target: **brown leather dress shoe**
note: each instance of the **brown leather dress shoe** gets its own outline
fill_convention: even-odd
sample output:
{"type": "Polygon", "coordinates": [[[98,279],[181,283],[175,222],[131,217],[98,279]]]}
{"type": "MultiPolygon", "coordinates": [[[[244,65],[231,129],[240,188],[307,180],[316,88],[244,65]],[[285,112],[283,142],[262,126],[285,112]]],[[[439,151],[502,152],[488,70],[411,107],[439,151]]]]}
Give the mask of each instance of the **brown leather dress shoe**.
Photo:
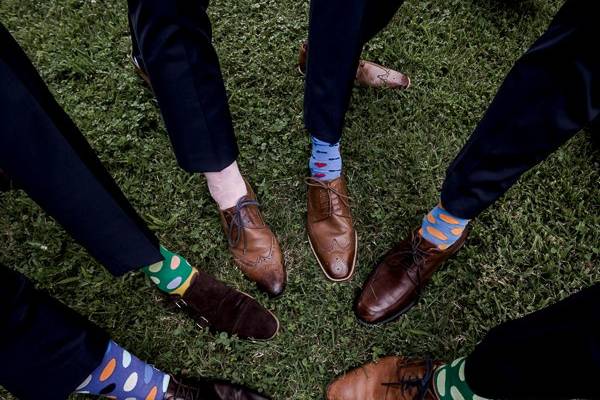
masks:
{"type": "Polygon", "coordinates": [[[330,181],[323,181],[311,177],[306,179],[308,187],[307,200],[307,229],[310,246],[321,268],[328,279],[335,282],[344,281],[350,279],[354,273],[357,255],[357,234],[354,228],[350,209],[346,183],[343,176],[330,181]]]}
{"type": "MultiPolygon", "coordinates": [[[[411,86],[410,78],[402,73],[385,67],[370,61],[360,60],[357,70],[355,80],[355,85],[363,87],[388,88],[405,90],[411,86]]],[[[305,75],[308,50],[308,42],[302,42],[299,53],[298,68],[301,74],[305,75]]]]}
{"type": "Polygon", "coordinates": [[[438,396],[435,393],[432,382],[434,369],[439,366],[441,362],[423,361],[412,361],[401,357],[389,356],[355,369],[345,374],[330,384],[327,390],[327,400],[437,400],[438,396]]]}
{"type": "Polygon", "coordinates": [[[355,311],[360,321],[369,324],[374,324],[392,321],[405,313],[416,304],[424,286],[430,279],[433,274],[446,260],[460,249],[468,236],[469,228],[466,227],[460,238],[451,246],[444,250],[441,250],[421,237],[417,228],[407,239],[398,244],[386,254],[381,262],[376,267],[364,285],[357,302],[355,311]]]}
{"type": "Polygon", "coordinates": [[[234,261],[248,278],[256,283],[259,289],[274,297],[281,295],[285,289],[287,278],[282,255],[277,239],[265,222],[259,210],[255,194],[250,186],[246,181],[247,195],[241,198],[235,206],[220,212],[221,222],[228,240],[229,248],[234,257],[234,261]]]}
{"type": "Polygon", "coordinates": [[[165,393],[164,400],[269,400],[271,399],[243,386],[220,380],[186,380],[182,382],[171,376],[167,392],[165,393]]]}
{"type": "Polygon", "coordinates": [[[243,339],[267,340],[273,338],[279,330],[279,322],[275,316],[259,304],[255,299],[244,293],[229,287],[201,270],[192,279],[190,286],[182,296],[176,294],[169,296],[178,308],[183,310],[195,320],[198,326],[209,329],[215,332],[225,332],[243,339]]]}

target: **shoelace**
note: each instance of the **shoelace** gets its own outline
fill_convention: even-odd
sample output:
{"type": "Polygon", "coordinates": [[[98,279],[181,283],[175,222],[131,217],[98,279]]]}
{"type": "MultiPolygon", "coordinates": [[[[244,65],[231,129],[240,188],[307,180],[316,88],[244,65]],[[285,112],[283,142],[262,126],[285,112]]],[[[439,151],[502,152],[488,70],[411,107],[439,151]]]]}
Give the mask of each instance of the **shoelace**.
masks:
{"type": "Polygon", "coordinates": [[[417,297],[420,296],[422,286],[421,271],[421,267],[425,260],[430,254],[426,251],[420,249],[420,245],[424,239],[417,233],[414,233],[411,242],[411,249],[408,251],[401,251],[390,254],[389,257],[393,258],[402,256],[407,254],[412,256],[412,263],[401,263],[394,265],[405,270],[413,269],[415,272],[415,278],[408,274],[409,279],[415,284],[417,292],[417,297]]]}
{"type": "Polygon", "coordinates": [[[244,251],[247,246],[245,235],[243,235],[243,231],[245,227],[245,223],[242,215],[242,211],[245,207],[252,206],[259,206],[259,203],[255,200],[250,199],[243,197],[236,203],[229,229],[228,236],[228,242],[231,247],[235,247],[240,241],[243,236],[244,238],[244,251]],[[237,235],[234,235],[234,231],[236,231],[237,235]]]}
{"type": "Polygon", "coordinates": [[[426,368],[424,376],[420,378],[418,377],[410,377],[407,379],[400,379],[398,382],[382,383],[383,386],[398,387],[403,391],[407,391],[417,387],[417,393],[413,400],[424,400],[428,390],[431,382],[433,378],[433,361],[428,357],[425,361],[426,368]]]}
{"type": "Polygon", "coordinates": [[[343,204],[347,207],[349,207],[349,202],[351,199],[351,197],[347,195],[341,193],[337,190],[328,185],[322,181],[318,179],[312,177],[308,177],[304,179],[308,186],[318,187],[327,191],[328,195],[328,216],[331,216],[333,214],[333,210],[331,196],[332,193],[337,196],[343,204]]]}

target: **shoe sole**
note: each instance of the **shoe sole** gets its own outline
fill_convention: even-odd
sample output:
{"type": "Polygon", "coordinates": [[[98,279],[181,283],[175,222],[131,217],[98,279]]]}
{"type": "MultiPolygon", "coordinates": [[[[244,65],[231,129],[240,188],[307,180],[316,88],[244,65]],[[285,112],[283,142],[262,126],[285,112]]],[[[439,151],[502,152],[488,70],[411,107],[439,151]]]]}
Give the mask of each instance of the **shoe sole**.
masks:
{"type": "Polygon", "coordinates": [[[360,324],[365,326],[374,327],[386,324],[394,321],[398,319],[406,313],[415,306],[417,305],[419,299],[414,300],[405,307],[396,313],[389,317],[383,320],[375,322],[370,322],[362,320],[355,312],[356,318],[360,324]]]}
{"type": "MultiPolygon", "coordinates": [[[[242,340],[248,340],[258,342],[268,341],[271,340],[277,336],[279,332],[280,328],[280,322],[276,315],[271,311],[265,308],[265,309],[275,320],[277,324],[276,330],[272,336],[268,338],[262,339],[251,338],[251,337],[245,338],[242,340]]],[[[247,296],[255,301],[259,304],[260,304],[254,297],[247,293],[246,292],[235,289],[236,290],[241,293],[247,296]]]]}
{"type": "Polygon", "coordinates": [[[355,270],[358,252],[358,236],[355,230],[355,253],[354,258],[350,272],[348,277],[339,279],[333,278],[327,273],[321,262],[318,257],[311,240],[309,235],[307,235],[309,243],[311,250],[319,265],[322,271],[328,280],[335,282],[344,282],[349,280],[353,277],[355,270]]]}

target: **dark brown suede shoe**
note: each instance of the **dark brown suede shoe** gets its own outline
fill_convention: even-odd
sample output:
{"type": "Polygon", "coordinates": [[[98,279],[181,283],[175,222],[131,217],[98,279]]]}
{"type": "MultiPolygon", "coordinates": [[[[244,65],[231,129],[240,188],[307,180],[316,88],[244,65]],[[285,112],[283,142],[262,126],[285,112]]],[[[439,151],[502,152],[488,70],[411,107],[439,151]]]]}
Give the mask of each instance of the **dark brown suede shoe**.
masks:
{"type": "Polygon", "coordinates": [[[389,356],[355,369],[345,374],[330,384],[327,390],[327,400],[437,400],[438,398],[433,387],[433,371],[443,363],[428,361],[412,361],[402,357],[389,356]]]}
{"type": "Polygon", "coordinates": [[[458,240],[451,246],[444,250],[440,250],[434,245],[423,239],[418,230],[413,231],[411,235],[388,252],[371,274],[364,286],[356,304],[356,314],[360,321],[369,324],[389,322],[399,317],[415,305],[425,284],[429,281],[434,272],[451,256],[457,252],[463,245],[468,235],[469,227],[467,226],[458,240]]]}
{"type": "Polygon", "coordinates": [[[274,297],[281,295],[286,287],[287,276],[280,247],[277,239],[265,222],[260,212],[256,197],[250,185],[246,182],[247,195],[241,198],[235,206],[220,212],[222,226],[228,240],[229,248],[234,257],[234,260],[246,277],[257,284],[259,289],[274,297]]]}
{"type": "MultiPolygon", "coordinates": [[[[411,85],[410,78],[402,73],[385,67],[370,61],[360,60],[357,69],[355,80],[355,85],[362,87],[384,88],[399,89],[403,90],[408,89],[411,85]]],[[[307,42],[303,42],[300,47],[298,63],[298,69],[301,74],[305,75],[308,50],[308,46],[307,42]]]]}
{"type": "Polygon", "coordinates": [[[183,382],[171,376],[167,392],[165,393],[164,400],[269,400],[271,399],[243,386],[220,380],[195,380],[187,379],[183,382]]]}
{"type": "Polygon", "coordinates": [[[170,296],[176,306],[180,308],[193,318],[200,327],[205,327],[215,332],[225,332],[243,339],[267,340],[273,338],[279,330],[279,322],[274,315],[259,304],[255,299],[244,293],[229,287],[201,270],[192,279],[190,286],[185,292],[183,296],[177,295],[170,296]]]}
{"type": "Polygon", "coordinates": [[[350,279],[354,273],[357,255],[357,234],[354,229],[347,191],[347,187],[344,178],[340,177],[330,181],[323,181],[311,177],[305,179],[308,186],[307,201],[307,229],[310,246],[321,268],[329,280],[336,282],[344,281],[350,279]]]}

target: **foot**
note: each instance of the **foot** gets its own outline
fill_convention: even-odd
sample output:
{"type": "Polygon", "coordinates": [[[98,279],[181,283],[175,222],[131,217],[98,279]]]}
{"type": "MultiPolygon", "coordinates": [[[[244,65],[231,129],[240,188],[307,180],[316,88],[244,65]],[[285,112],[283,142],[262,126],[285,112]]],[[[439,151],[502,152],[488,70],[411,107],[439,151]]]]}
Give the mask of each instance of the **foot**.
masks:
{"type": "Polygon", "coordinates": [[[189,286],[183,294],[173,294],[169,296],[176,306],[183,310],[193,318],[200,327],[205,327],[215,332],[225,332],[243,339],[266,340],[273,338],[279,331],[279,322],[274,314],[264,308],[254,299],[246,294],[231,288],[209,275],[200,270],[193,275],[189,286]]]}
{"type": "Polygon", "coordinates": [[[186,382],[182,382],[171,376],[170,382],[163,400],[257,400],[269,400],[269,398],[243,386],[224,381],[212,380],[186,380],[186,382]]]}
{"type": "Polygon", "coordinates": [[[220,212],[221,220],[224,231],[228,239],[229,248],[234,257],[234,260],[245,276],[257,284],[258,288],[270,295],[275,297],[281,295],[285,289],[287,278],[282,255],[277,239],[265,222],[261,214],[256,197],[250,185],[246,182],[246,188],[247,194],[238,200],[236,205],[220,212]]]}
{"type": "Polygon", "coordinates": [[[336,282],[348,280],[352,277],[355,268],[357,253],[357,235],[353,225],[346,183],[343,177],[328,181],[319,180],[311,177],[306,180],[308,185],[307,202],[307,227],[309,242],[320,266],[328,279],[336,282]]]}
{"type": "Polygon", "coordinates": [[[467,238],[469,229],[465,228],[458,240],[451,246],[443,250],[423,239],[418,230],[413,231],[411,235],[388,252],[381,263],[377,265],[364,285],[357,302],[355,311],[360,321],[369,324],[374,324],[392,321],[406,312],[416,304],[422,290],[433,274],[446,260],[460,249],[467,238]]]}
{"type": "Polygon", "coordinates": [[[442,363],[427,361],[412,361],[402,357],[389,356],[363,366],[345,374],[330,384],[327,389],[327,400],[411,400],[415,399],[422,400],[437,400],[438,398],[433,387],[433,371],[442,363]]]}
{"type": "MultiPolygon", "coordinates": [[[[360,60],[356,73],[355,84],[362,87],[388,88],[395,89],[408,89],[411,84],[410,78],[402,73],[385,67],[370,61],[360,60]]],[[[308,48],[308,43],[304,42],[301,46],[299,54],[298,69],[304,75],[306,72],[306,67],[308,48]]]]}

